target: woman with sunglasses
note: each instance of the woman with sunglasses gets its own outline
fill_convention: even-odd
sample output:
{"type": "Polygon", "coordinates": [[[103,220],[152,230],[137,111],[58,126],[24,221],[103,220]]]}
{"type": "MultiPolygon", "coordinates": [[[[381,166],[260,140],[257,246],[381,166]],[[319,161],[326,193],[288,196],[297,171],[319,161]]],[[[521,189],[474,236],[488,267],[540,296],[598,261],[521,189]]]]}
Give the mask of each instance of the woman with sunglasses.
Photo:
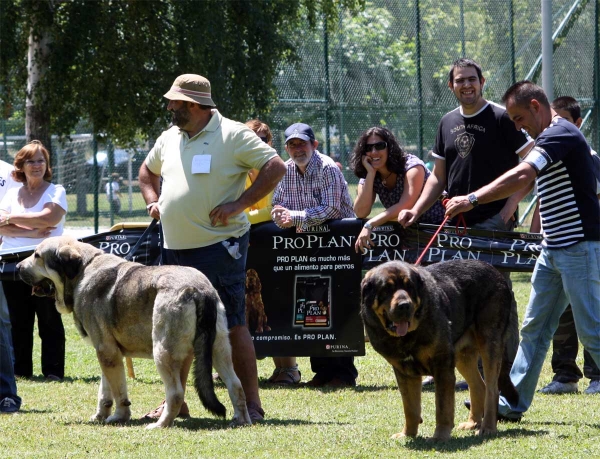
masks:
{"type": "MultiPolygon", "coordinates": [[[[355,246],[355,250],[360,253],[365,248],[372,247],[371,235],[372,229],[389,221],[395,220],[401,210],[411,208],[417,200],[424,187],[426,181],[431,173],[420,159],[413,155],[405,153],[399,145],[391,131],[382,127],[372,127],[363,133],[358,140],[354,149],[350,162],[356,176],[360,179],[357,190],[358,194],[354,202],[354,210],[358,218],[366,218],[371,212],[376,196],[378,196],[385,210],[367,221],[357,239],[355,246]]],[[[439,201],[421,217],[420,222],[438,224],[444,219],[444,209],[439,201]]]]}
{"type": "MultiPolygon", "coordinates": [[[[35,246],[48,237],[62,235],[67,211],[67,202],[65,189],[60,185],[51,184],[52,173],[48,151],[41,142],[34,140],[22,148],[15,156],[12,176],[15,181],[23,183],[21,187],[8,190],[0,204],[0,234],[2,238],[0,249],[17,249],[24,246],[35,246]]],[[[41,340],[41,370],[47,381],[60,381],[64,378],[65,358],[65,333],[61,317],[55,306],[54,298],[31,296],[31,287],[19,280],[2,282],[8,306],[12,330],[12,337],[14,353],[14,376],[33,377],[33,363],[34,323],[37,315],[39,335],[41,340]]]]}

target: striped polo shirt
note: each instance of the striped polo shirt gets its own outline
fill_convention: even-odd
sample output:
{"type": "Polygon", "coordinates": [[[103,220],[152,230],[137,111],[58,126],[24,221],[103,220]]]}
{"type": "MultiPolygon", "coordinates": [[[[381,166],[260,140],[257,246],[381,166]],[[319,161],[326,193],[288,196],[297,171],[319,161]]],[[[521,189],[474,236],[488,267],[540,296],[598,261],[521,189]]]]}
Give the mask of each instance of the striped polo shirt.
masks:
{"type": "Polygon", "coordinates": [[[554,117],[550,125],[536,138],[534,147],[524,160],[538,171],[537,183],[541,218],[544,239],[543,245],[548,248],[564,248],[586,240],[600,240],[600,207],[596,192],[596,186],[589,146],[581,132],[576,126],[560,117],[554,117]]]}

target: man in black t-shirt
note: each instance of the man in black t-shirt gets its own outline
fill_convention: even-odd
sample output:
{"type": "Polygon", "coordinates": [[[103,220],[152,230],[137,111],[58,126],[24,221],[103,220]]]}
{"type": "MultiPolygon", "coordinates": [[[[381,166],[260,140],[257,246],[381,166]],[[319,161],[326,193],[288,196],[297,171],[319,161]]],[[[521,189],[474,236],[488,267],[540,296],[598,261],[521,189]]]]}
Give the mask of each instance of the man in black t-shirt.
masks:
{"type": "MultiPolygon", "coordinates": [[[[489,183],[519,163],[519,156],[526,156],[533,143],[520,131],[516,131],[504,108],[483,98],[482,92],[485,82],[480,65],[471,59],[461,58],[454,62],[449,73],[448,86],[460,104],[458,108],[444,115],[439,125],[435,144],[432,153],[435,159],[433,171],[413,208],[399,212],[398,221],[404,227],[414,224],[425,211],[429,209],[446,189],[450,197],[461,195],[468,195],[473,198],[472,192],[489,183]]],[[[519,202],[530,190],[524,189],[505,199],[479,206],[464,216],[468,227],[487,230],[512,231],[516,222],[515,214],[519,202]]],[[[512,362],[518,346],[518,336],[513,336],[507,347],[512,362]]],[[[514,313],[512,317],[517,321],[517,306],[513,294],[512,308],[514,313]]],[[[511,288],[510,273],[506,272],[504,276],[511,288]]]]}
{"type": "MultiPolygon", "coordinates": [[[[481,68],[474,60],[462,58],[454,62],[450,70],[448,85],[461,105],[445,115],[440,122],[434,148],[432,152],[435,162],[432,175],[428,180],[420,197],[412,209],[401,211],[397,220],[405,227],[415,222],[439,197],[446,188],[449,196],[466,195],[495,179],[518,164],[519,156],[524,157],[531,147],[532,143],[521,131],[516,131],[504,108],[483,98],[482,92],[485,81],[481,68]]],[[[519,202],[526,193],[521,191],[508,199],[479,206],[471,213],[465,215],[467,226],[485,229],[512,230],[515,222],[514,214],[519,202]]]]}
{"type": "MultiPolygon", "coordinates": [[[[552,109],[542,88],[528,81],[521,81],[509,88],[503,98],[509,115],[518,130],[524,128],[535,141],[535,145],[524,161],[489,184],[473,192],[476,202],[486,203],[504,198],[529,185],[534,178],[537,182],[543,231],[543,240],[532,278],[532,288],[521,332],[521,342],[511,370],[511,379],[519,393],[518,405],[512,406],[500,396],[499,415],[505,418],[518,420],[531,404],[546,355],[562,314],[570,301],[578,336],[596,364],[600,364],[600,212],[592,160],[587,142],[577,127],[562,118],[552,109]]],[[[456,196],[447,205],[447,215],[451,217],[474,208],[473,201],[466,196],[456,196]]]]}

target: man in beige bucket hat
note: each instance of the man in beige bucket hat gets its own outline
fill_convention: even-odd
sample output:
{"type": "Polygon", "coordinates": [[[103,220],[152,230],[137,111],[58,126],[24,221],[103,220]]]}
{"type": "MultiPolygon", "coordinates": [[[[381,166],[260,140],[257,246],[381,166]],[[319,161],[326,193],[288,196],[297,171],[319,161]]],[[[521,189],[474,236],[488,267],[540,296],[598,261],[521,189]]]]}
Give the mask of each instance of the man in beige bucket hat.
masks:
{"type": "MultiPolygon", "coordinates": [[[[256,357],[251,336],[245,324],[245,267],[250,225],[243,211],[272,191],[286,172],[286,167],[273,148],[266,144],[247,126],[223,117],[216,108],[211,96],[210,82],[200,75],[185,74],[178,77],[164,97],[170,100],[166,109],[172,113],[173,126],[161,134],[140,169],[139,182],[150,216],[161,221],[163,234],[163,264],[191,266],[205,274],[217,290],[226,310],[234,367],[245,392],[249,415],[253,422],[262,420],[264,415],[259,395],[256,357]],[[260,171],[251,187],[245,190],[245,182],[248,171],[253,168],[260,171]]],[[[191,357],[181,372],[184,389],[192,361],[191,357]]],[[[145,416],[153,419],[161,416],[164,407],[162,405],[145,416]]],[[[185,401],[179,412],[180,417],[190,416],[185,401]]]]}
{"type": "Polygon", "coordinates": [[[170,100],[178,100],[185,101],[207,106],[214,107],[216,106],[211,97],[211,86],[209,80],[199,75],[191,74],[186,74],[178,76],[169,91],[163,96],[170,100]]]}

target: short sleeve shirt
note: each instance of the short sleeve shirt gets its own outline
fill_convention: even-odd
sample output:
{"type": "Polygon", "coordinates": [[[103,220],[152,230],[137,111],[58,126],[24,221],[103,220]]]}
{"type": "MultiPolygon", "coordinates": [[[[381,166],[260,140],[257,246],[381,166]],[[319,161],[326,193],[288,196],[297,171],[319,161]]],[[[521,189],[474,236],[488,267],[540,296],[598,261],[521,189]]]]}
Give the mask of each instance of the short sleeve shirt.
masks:
{"type": "Polygon", "coordinates": [[[549,248],[566,247],[585,240],[600,240],[600,207],[596,192],[596,180],[592,171],[593,165],[589,147],[582,133],[576,126],[560,117],[555,117],[549,126],[536,138],[534,147],[524,160],[538,171],[537,184],[538,194],[540,201],[540,213],[544,238],[543,244],[549,248]]]}
{"type": "MultiPolygon", "coordinates": [[[[37,212],[41,212],[47,203],[54,203],[58,205],[66,211],[68,210],[66,192],[63,186],[59,185],[50,184],[38,202],[33,207],[27,208],[23,207],[19,202],[18,197],[19,188],[13,188],[8,191],[0,203],[0,209],[12,214],[24,214],[37,212]]],[[[44,238],[37,238],[17,237],[3,236],[1,249],[7,249],[28,246],[35,246],[44,240],[44,238]]],[[[63,216],[60,222],[48,237],[61,236],[63,232],[66,216],[63,216]]]]}
{"type": "MultiPolygon", "coordinates": [[[[515,125],[508,116],[504,107],[488,102],[480,111],[472,115],[463,115],[460,107],[444,115],[439,125],[435,145],[432,152],[434,157],[445,160],[446,168],[447,190],[450,197],[466,195],[488,184],[509,170],[518,165],[519,161],[518,153],[530,143],[525,134],[515,129],[515,125]]],[[[484,221],[499,213],[506,202],[506,199],[480,205],[464,214],[467,225],[471,226],[484,221]]]]}
{"type": "Polygon", "coordinates": [[[213,110],[211,119],[203,130],[191,138],[182,130],[175,126],[162,133],[145,160],[147,166],[151,172],[162,177],[162,191],[158,202],[163,230],[165,248],[177,250],[205,247],[225,240],[231,237],[239,237],[249,230],[250,224],[244,212],[229,218],[227,227],[220,224],[212,227],[209,215],[214,208],[225,203],[236,201],[244,191],[248,171],[253,168],[259,170],[271,159],[277,156],[276,151],[265,143],[247,126],[221,116],[217,110],[213,110]],[[204,168],[192,170],[192,164],[201,160],[204,168]]]}
{"type": "MultiPolygon", "coordinates": [[[[373,185],[373,189],[386,209],[391,207],[400,201],[404,190],[404,177],[398,177],[395,184],[394,188],[388,189],[383,183],[380,174],[376,174],[373,185]]],[[[427,223],[438,224],[442,222],[444,217],[445,211],[440,202],[436,200],[436,203],[432,206],[417,220],[421,223],[427,223]]],[[[421,159],[411,154],[407,154],[405,166],[405,174],[412,168],[420,166],[425,170],[425,183],[431,174],[421,159]]],[[[359,184],[364,185],[365,179],[361,177],[359,184]]]]}

